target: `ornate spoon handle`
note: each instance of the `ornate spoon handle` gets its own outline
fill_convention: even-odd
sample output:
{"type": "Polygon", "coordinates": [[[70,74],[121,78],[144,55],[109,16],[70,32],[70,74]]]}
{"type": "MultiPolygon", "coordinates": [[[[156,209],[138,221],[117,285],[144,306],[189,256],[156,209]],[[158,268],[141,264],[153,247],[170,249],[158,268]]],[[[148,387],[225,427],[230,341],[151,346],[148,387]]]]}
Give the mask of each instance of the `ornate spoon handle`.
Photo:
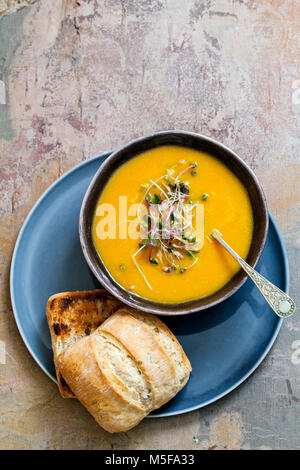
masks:
{"type": "Polygon", "coordinates": [[[215,240],[216,239],[238,262],[255,284],[269,304],[270,306],[277,315],[284,318],[291,316],[295,312],[296,306],[293,300],[284,292],[261,275],[245,262],[224,240],[221,233],[216,229],[211,232],[211,234],[215,240]]]}

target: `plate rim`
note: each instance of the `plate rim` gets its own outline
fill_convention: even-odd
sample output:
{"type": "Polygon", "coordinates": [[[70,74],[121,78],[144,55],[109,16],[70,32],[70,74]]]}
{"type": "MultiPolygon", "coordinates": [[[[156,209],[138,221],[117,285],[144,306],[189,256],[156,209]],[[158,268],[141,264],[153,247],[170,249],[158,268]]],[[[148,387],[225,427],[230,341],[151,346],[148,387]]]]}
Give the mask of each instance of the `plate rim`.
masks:
{"type": "MultiPolygon", "coordinates": [[[[76,165],[58,178],[45,190],[35,203],[27,215],[18,234],[15,244],[11,260],[9,280],[10,284],[10,295],[13,314],[19,333],[29,353],[46,375],[55,383],[57,382],[40,361],[40,360],[31,348],[22,327],[17,311],[14,289],[13,287],[16,267],[16,261],[22,237],[37,208],[53,189],[73,173],[97,159],[105,158],[114,151],[110,150],[101,153],[76,165]]],[[[267,356],[274,344],[283,322],[281,317],[271,338],[267,347],[264,352],[258,359],[250,370],[239,380],[223,392],[211,399],[207,400],[199,405],[188,407],[178,411],[170,411],[146,416],[149,418],[158,418],[174,416],[190,412],[204,407],[220,399],[228,394],[240,385],[254,372],[267,356]]],[[[282,254],[284,274],[284,284],[283,289],[287,294],[289,291],[289,283],[290,279],[288,258],[282,236],[274,218],[270,211],[268,211],[270,221],[276,234],[282,254]]]]}
{"type": "Polygon", "coordinates": [[[15,297],[13,286],[13,280],[15,276],[15,265],[19,247],[24,231],[25,233],[26,228],[38,207],[53,189],[65,179],[73,173],[86,165],[90,162],[98,159],[102,157],[107,157],[114,150],[108,150],[77,164],[58,178],[42,193],[28,213],[24,220],[17,237],[11,259],[9,278],[9,289],[12,308],[13,313],[16,324],[21,337],[28,351],[39,366],[52,381],[57,384],[57,380],[46,369],[32,350],[28,342],[24,333],[18,317],[17,312],[15,297]]]}

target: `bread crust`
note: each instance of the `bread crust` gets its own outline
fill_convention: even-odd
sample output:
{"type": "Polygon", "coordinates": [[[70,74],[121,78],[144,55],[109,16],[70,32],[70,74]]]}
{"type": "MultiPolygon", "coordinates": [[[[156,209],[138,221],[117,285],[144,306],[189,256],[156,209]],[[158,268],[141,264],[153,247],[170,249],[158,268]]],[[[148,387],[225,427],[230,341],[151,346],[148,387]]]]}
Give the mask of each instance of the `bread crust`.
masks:
{"type": "Polygon", "coordinates": [[[149,313],[145,314],[139,311],[131,309],[124,308],[132,315],[141,320],[146,322],[147,325],[150,325],[153,330],[156,331],[159,341],[161,341],[160,334],[164,335],[169,338],[172,343],[172,345],[176,350],[179,356],[182,363],[183,368],[183,372],[187,379],[185,382],[186,383],[189,377],[190,372],[192,371],[192,367],[190,362],[183,349],[176,337],[163,321],[157,317],[149,313]]]}
{"type": "Polygon", "coordinates": [[[116,432],[127,431],[138,424],[147,414],[172,398],[183,388],[189,377],[191,366],[176,338],[162,322],[152,315],[142,314],[125,308],[121,308],[107,319],[89,336],[84,338],[65,349],[57,358],[57,365],[60,372],[76,396],[103,428],[112,433],[116,432]]]}
{"type": "Polygon", "coordinates": [[[75,398],[75,397],[69,385],[58,370],[57,363],[58,356],[63,350],[86,336],[94,332],[103,321],[123,304],[112,296],[111,296],[105,289],[98,289],[90,291],[86,291],[64,292],[53,295],[48,299],[47,306],[47,318],[50,331],[54,360],[59,391],[63,398],[75,398]]]}
{"type": "Polygon", "coordinates": [[[144,407],[138,406],[134,403],[126,400],[114,382],[110,380],[97,360],[94,349],[95,347],[92,336],[85,338],[66,349],[58,358],[58,367],[78,399],[87,409],[104,429],[111,433],[129,430],[143,419],[147,413],[144,407]]]}
{"type": "Polygon", "coordinates": [[[116,338],[130,353],[142,371],[151,387],[153,399],[152,400],[152,409],[158,408],[168,400],[170,396],[176,389],[176,371],[173,363],[170,359],[149,327],[142,321],[136,318],[126,310],[120,309],[99,327],[99,330],[108,332],[116,338]]]}

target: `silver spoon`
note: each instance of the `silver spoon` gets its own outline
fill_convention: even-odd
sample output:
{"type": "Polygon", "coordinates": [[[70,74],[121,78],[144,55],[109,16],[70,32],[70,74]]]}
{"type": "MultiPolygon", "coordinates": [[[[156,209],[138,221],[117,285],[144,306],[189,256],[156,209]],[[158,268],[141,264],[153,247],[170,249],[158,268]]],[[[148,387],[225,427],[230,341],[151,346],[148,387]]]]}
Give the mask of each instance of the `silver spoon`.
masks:
{"type": "Polygon", "coordinates": [[[211,236],[221,244],[233,257],[237,261],[250,277],[275,313],[280,317],[285,318],[291,316],[295,312],[296,306],[295,302],[285,293],[257,272],[240,257],[224,240],[221,233],[216,228],[211,232],[211,236]]]}

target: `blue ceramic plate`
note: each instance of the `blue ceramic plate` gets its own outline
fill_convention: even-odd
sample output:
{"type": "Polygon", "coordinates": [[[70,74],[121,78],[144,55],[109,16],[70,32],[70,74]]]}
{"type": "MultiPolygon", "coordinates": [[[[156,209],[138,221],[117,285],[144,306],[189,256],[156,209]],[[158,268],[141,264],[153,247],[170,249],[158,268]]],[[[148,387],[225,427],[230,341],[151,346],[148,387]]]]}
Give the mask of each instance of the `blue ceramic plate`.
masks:
{"type": "MultiPolygon", "coordinates": [[[[38,201],[28,216],[19,235],[14,251],[11,268],[11,296],[14,313],[20,333],[30,353],[46,374],[55,382],[55,371],[52,356],[51,342],[46,319],[46,304],[48,297],[57,292],[92,289],[100,286],[91,273],[82,254],[78,233],[78,217],[83,196],[92,178],[99,166],[110,153],[105,153],[79,165],[64,175],[51,186],[38,201]]],[[[249,279],[240,290],[226,301],[217,306],[207,310],[182,317],[164,317],[163,319],[177,336],[192,364],[193,371],[186,387],[172,400],[151,416],[167,416],[182,413],[205,406],[230,392],[248,377],[262,361],[270,349],[279,331],[282,322],[273,312],[249,279]]],[[[280,234],[271,215],[267,242],[262,256],[257,266],[258,271],[286,292],[288,287],[288,271],[286,255],[280,234]]]]}

